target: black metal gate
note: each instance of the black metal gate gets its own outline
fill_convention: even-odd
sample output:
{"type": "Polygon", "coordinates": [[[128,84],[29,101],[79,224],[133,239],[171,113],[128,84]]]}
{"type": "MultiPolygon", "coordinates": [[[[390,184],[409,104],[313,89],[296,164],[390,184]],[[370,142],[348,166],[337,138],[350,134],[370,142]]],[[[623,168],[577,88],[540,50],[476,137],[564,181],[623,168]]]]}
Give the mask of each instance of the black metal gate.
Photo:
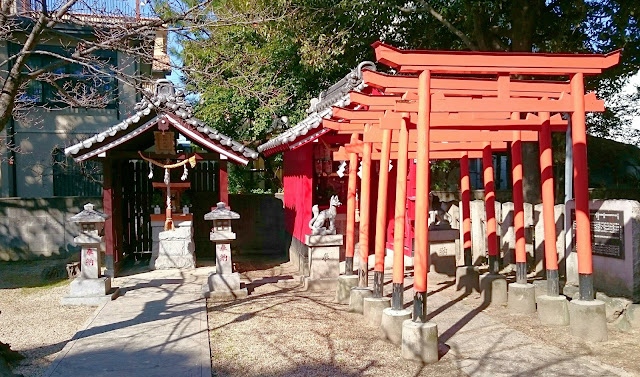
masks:
{"type": "MultiPolygon", "coordinates": [[[[152,211],[154,190],[152,186],[152,181],[161,181],[165,175],[161,168],[154,166],[154,174],[152,179],[147,178],[150,172],[148,163],[141,160],[130,160],[122,165],[122,172],[116,172],[116,179],[122,179],[122,204],[123,250],[125,254],[138,256],[151,253],[152,247],[152,233],[150,217],[152,211]]],[[[191,211],[193,215],[194,237],[197,255],[202,257],[213,256],[213,247],[209,239],[209,232],[211,225],[204,222],[204,216],[217,201],[219,197],[217,184],[218,180],[218,164],[214,161],[199,161],[195,168],[189,171],[188,180],[191,184],[190,193],[192,202],[191,211]]],[[[179,182],[183,169],[171,169],[171,182],[179,182]]]]}

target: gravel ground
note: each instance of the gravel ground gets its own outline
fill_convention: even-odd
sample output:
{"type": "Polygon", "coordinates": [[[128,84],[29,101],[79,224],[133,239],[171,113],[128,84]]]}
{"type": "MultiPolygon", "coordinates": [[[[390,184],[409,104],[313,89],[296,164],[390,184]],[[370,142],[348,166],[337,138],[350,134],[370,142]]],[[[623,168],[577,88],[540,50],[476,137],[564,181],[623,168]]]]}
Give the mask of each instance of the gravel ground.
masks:
{"type": "Polygon", "coordinates": [[[40,272],[45,268],[61,261],[38,261],[36,262],[24,262],[0,263],[0,340],[11,345],[12,349],[18,351],[27,358],[14,367],[14,373],[20,373],[27,377],[41,376],[65,345],[81,327],[95,309],[91,307],[64,307],[58,302],[68,291],[69,280],[47,281],[40,279],[40,272]]]}
{"type": "Polygon", "coordinates": [[[288,263],[269,269],[242,273],[242,277],[251,281],[249,288],[253,290],[247,299],[223,303],[208,302],[213,376],[413,376],[463,376],[456,366],[453,356],[446,355],[437,363],[427,367],[406,361],[399,357],[399,349],[379,338],[375,330],[364,322],[362,315],[347,312],[347,306],[334,303],[334,294],[303,292],[293,278],[295,270],[288,263]]]}
{"type": "MultiPolygon", "coordinates": [[[[467,376],[459,367],[466,362],[464,356],[441,349],[441,358],[438,363],[426,366],[402,360],[399,348],[379,339],[376,330],[365,323],[361,315],[347,312],[347,306],[334,303],[334,292],[322,293],[303,292],[296,280],[296,271],[289,262],[270,268],[242,265],[239,269],[243,278],[249,281],[250,296],[246,299],[223,303],[209,302],[208,307],[213,376],[452,376],[467,376]]],[[[639,330],[623,334],[612,326],[609,330],[609,341],[602,343],[585,343],[571,336],[568,328],[548,328],[541,325],[535,314],[527,316],[510,313],[506,307],[491,307],[484,310],[485,314],[511,328],[564,351],[570,358],[589,355],[589,359],[623,369],[633,375],[640,375],[640,358],[634,356],[640,351],[639,330]]],[[[438,291],[439,296],[452,302],[460,300],[460,293],[455,291],[450,277],[429,274],[429,292],[438,291]]],[[[470,310],[480,305],[480,295],[471,295],[461,300],[470,310]]],[[[410,289],[405,294],[405,301],[410,302],[410,289]]]]}

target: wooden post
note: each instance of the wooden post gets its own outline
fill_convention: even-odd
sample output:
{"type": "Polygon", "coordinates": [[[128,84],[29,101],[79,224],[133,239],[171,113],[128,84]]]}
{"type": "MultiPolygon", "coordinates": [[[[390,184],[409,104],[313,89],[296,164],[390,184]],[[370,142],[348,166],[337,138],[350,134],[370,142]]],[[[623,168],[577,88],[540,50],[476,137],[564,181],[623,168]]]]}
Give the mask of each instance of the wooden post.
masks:
{"type": "Polygon", "coordinates": [[[556,233],[554,207],[555,200],[554,191],[553,166],[551,142],[550,117],[549,112],[543,112],[539,114],[543,121],[539,135],[540,163],[542,187],[543,215],[544,231],[545,261],[548,290],[548,296],[559,296],[559,290],[558,259],[556,244],[556,233]]]}
{"type": "Polygon", "coordinates": [[[376,224],[375,247],[374,282],[373,293],[373,297],[380,298],[383,296],[384,257],[385,255],[386,233],[387,207],[387,197],[391,143],[392,129],[385,129],[383,132],[383,142],[381,152],[380,170],[379,175],[377,199],[376,224]]]}
{"type": "Polygon", "coordinates": [[[468,153],[465,153],[460,161],[460,170],[461,174],[460,183],[462,211],[463,243],[464,266],[473,266],[471,243],[471,231],[470,208],[470,188],[469,165],[468,153]]]}
{"type": "Polygon", "coordinates": [[[430,70],[425,70],[419,75],[418,92],[418,123],[417,127],[418,135],[417,142],[418,146],[417,157],[416,200],[415,227],[416,231],[415,240],[416,248],[414,258],[414,297],[413,322],[426,322],[426,304],[428,253],[428,217],[429,191],[430,187],[429,180],[429,139],[431,106],[430,83],[430,70]]]}
{"type": "Polygon", "coordinates": [[[219,201],[225,203],[228,209],[230,207],[228,189],[228,169],[227,160],[221,154],[219,162],[219,201]]]}
{"type": "Polygon", "coordinates": [[[368,266],[369,244],[370,201],[371,161],[372,147],[372,143],[364,143],[363,150],[360,207],[360,228],[359,239],[360,251],[359,278],[359,287],[368,287],[368,266]]]}
{"type": "Polygon", "coordinates": [[[408,148],[409,132],[407,128],[406,120],[404,117],[401,121],[400,138],[399,142],[397,166],[396,189],[394,224],[394,249],[393,272],[392,303],[393,310],[403,310],[404,279],[404,240],[405,236],[406,204],[407,178],[408,170],[408,148]]]}
{"type": "Polygon", "coordinates": [[[527,280],[525,227],[524,214],[523,181],[522,152],[521,131],[514,131],[513,140],[511,148],[512,172],[512,182],[514,210],[513,220],[514,224],[515,242],[516,278],[516,282],[520,284],[526,284],[527,280]]]}
{"type": "MultiPolygon", "coordinates": [[[[345,275],[353,275],[353,261],[355,250],[355,223],[356,201],[358,158],[357,153],[351,153],[349,156],[349,175],[348,182],[347,205],[346,243],[345,260],[345,275]]],[[[354,144],[358,139],[358,134],[355,133],[351,135],[351,144],[354,144]]]]}
{"type": "Polygon", "coordinates": [[[495,215],[495,197],[494,174],[492,153],[491,144],[486,142],[483,151],[483,162],[484,178],[485,200],[486,221],[487,233],[487,245],[489,260],[489,269],[490,273],[495,274],[499,272],[499,266],[497,246],[497,225],[495,215]]]}
{"type": "Polygon", "coordinates": [[[576,224],[576,243],[577,249],[580,299],[590,301],[595,298],[593,286],[593,276],[591,236],[590,224],[588,182],[585,110],[584,95],[584,81],[582,73],[576,73],[570,78],[571,92],[574,103],[574,110],[571,121],[572,126],[574,177],[575,210],[576,224]]]}
{"type": "Polygon", "coordinates": [[[113,161],[111,158],[104,158],[103,163],[103,210],[105,214],[109,216],[105,221],[104,228],[105,252],[105,259],[104,263],[106,270],[104,275],[111,277],[115,277],[115,272],[114,263],[116,262],[115,253],[114,215],[113,206],[112,167],[113,161]]]}

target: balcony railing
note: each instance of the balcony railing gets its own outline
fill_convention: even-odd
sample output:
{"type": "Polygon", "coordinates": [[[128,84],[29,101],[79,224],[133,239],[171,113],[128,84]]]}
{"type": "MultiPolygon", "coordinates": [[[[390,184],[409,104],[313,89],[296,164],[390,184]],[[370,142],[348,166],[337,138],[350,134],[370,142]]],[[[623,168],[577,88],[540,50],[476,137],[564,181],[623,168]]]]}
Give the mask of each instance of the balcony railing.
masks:
{"type": "MultiPolygon", "coordinates": [[[[153,8],[150,0],[79,0],[71,7],[67,13],[70,16],[85,18],[120,19],[157,19],[158,15],[153,8]]],[[[46,7],[46,11],[54,12],[68,2],[64,0],[16,0],[15,7],[15,13],[19,15],[27,15],[39,12],[43,10],[43,3],[46,7]]]]}

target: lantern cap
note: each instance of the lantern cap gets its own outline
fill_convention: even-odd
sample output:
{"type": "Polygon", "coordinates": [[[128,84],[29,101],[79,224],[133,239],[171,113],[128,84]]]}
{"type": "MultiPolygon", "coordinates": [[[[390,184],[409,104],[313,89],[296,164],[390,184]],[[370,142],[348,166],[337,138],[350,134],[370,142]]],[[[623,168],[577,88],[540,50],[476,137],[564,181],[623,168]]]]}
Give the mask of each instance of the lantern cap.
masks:
{"type": "Polygon", "coordinates": [[[109,216],[101,212],[94,210],[94,205],[90,203],[84,204],[84,210],[77,214],[69,218],[69,222],[78,223],[104,223],[109,216]]]}
{"type": "Polygon", "coordinates": [[[240,215],[237,213],[230,210],[226,208],[226,204],[223,202],[218,202],[217,207],[210,212],[204,215],[204,220],[222,220],[239,219],[240,215]]]}

